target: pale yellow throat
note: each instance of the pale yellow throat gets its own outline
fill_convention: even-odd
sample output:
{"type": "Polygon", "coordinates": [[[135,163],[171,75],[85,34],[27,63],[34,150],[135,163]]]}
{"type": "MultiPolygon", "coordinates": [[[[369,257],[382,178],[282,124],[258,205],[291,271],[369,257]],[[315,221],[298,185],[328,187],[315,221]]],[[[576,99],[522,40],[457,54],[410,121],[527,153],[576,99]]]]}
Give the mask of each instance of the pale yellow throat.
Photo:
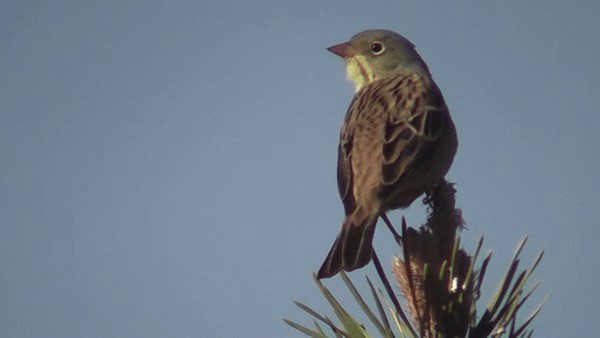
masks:
{"type": "Polygon", "coordinates": [[[346,66],[347,78],[352,81],[355,85],[355,92],[359,91],[361,88],[375,80],[375,75],[372,69],[364,56],[358,55],[354,56],[346,59],[346,66]]]}

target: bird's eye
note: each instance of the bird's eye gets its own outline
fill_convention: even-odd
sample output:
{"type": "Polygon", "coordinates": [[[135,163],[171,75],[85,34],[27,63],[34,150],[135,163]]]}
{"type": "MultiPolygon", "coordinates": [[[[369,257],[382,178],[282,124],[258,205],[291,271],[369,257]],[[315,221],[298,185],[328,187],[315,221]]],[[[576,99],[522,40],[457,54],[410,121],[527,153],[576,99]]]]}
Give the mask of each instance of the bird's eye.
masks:
{"type": "Polygon", "coordinates": [[[370,48],[373,54],[378,55],[382,54],[385,50],[385,49],[382,43],[380,42],[375,42],[371,44],[370,48]]]}

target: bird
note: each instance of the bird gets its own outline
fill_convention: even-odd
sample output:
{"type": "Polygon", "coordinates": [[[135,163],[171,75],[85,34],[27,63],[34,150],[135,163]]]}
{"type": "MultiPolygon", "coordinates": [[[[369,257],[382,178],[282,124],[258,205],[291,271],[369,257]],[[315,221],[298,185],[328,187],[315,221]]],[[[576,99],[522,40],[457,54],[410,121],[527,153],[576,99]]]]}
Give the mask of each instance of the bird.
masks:
{"type": "Polygon", "coordinates": [[[338,149],[337,178],[339,194],[344,207],[345,216],[339,233],[317,275],[318,279],[331,277],[343,270],[349,272],[363,267],[371,261],[373,249],[372,243],[377,220],[390,210],[407,208],[418,197],[434,189],[437,184],[442,181],[450,168],[458,147],[457,133],[448,108],[440,90],[432,78],[428,67],[416,50],[415,45],[402,35],[389,30],[376,29],[363,31],[353,36],[349,41],[332,46],[327,49],[345,60],[347,77],[355,84],[355,92],[344,119],[340,134],[338,149]]]}

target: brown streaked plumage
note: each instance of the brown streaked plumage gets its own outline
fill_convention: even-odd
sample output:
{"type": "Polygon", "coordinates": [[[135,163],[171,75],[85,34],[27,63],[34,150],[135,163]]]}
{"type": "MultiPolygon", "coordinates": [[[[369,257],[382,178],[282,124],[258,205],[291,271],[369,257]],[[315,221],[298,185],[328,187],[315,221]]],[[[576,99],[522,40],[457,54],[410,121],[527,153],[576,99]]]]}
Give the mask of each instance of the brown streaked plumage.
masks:
{"type": "Polygon", "coordinates": [[[454,157],[458,143],[454,126],[440,90],[432,79],[428,69],[411,42],[394,32],[383,30],[369,30],[355,35],[350,41],[329,48],[330,51],[341,56],[346,60],[348,77],[355,83],[357,90],[348,110],[342,127],[338,152],[338,186],[346,215],[340,232],[318,274],[319,279],[330,277],[342,270],[351,271],[367,265],[371,259],[373,235],[378,218],[388,210],[407,207],[419,196],[435,187],[443,178],[449,169],[454,157]]]}

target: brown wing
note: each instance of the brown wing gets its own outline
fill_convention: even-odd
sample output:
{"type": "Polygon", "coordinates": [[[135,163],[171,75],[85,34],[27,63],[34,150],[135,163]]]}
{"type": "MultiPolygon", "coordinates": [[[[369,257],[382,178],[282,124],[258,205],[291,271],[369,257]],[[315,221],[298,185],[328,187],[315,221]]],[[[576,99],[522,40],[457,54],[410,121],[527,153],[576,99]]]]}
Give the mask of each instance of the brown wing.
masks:
{"type": "Polygon", "coordinates": [[[356,201],[353,192],[353,180],[354,174],[352,170],[351,159],[352,149],[353,145],[354,131],[356,127],[356,121],[365,101],[364,90],[356,93],[350,105],[346,114],[340,135],[338,150],[337,176],[339,193],[343,203],[346,215],[352,213],[356,207],[356,201]]]}
{"type": "Polygon", "coordinates": [[[413,172],[427,166],[432,158],[433,147],[438,139],[445,124],[444,120],[447,115],[447,109],[440,92],[432,81],[417,75],[398,79],[381,88],[379,95],[387,98],[386,102],[392,102],[387,108],[387,114],[382,152],[383,158],[381,195],[385,196],[402,180],[410,177],[413,172]]]}

